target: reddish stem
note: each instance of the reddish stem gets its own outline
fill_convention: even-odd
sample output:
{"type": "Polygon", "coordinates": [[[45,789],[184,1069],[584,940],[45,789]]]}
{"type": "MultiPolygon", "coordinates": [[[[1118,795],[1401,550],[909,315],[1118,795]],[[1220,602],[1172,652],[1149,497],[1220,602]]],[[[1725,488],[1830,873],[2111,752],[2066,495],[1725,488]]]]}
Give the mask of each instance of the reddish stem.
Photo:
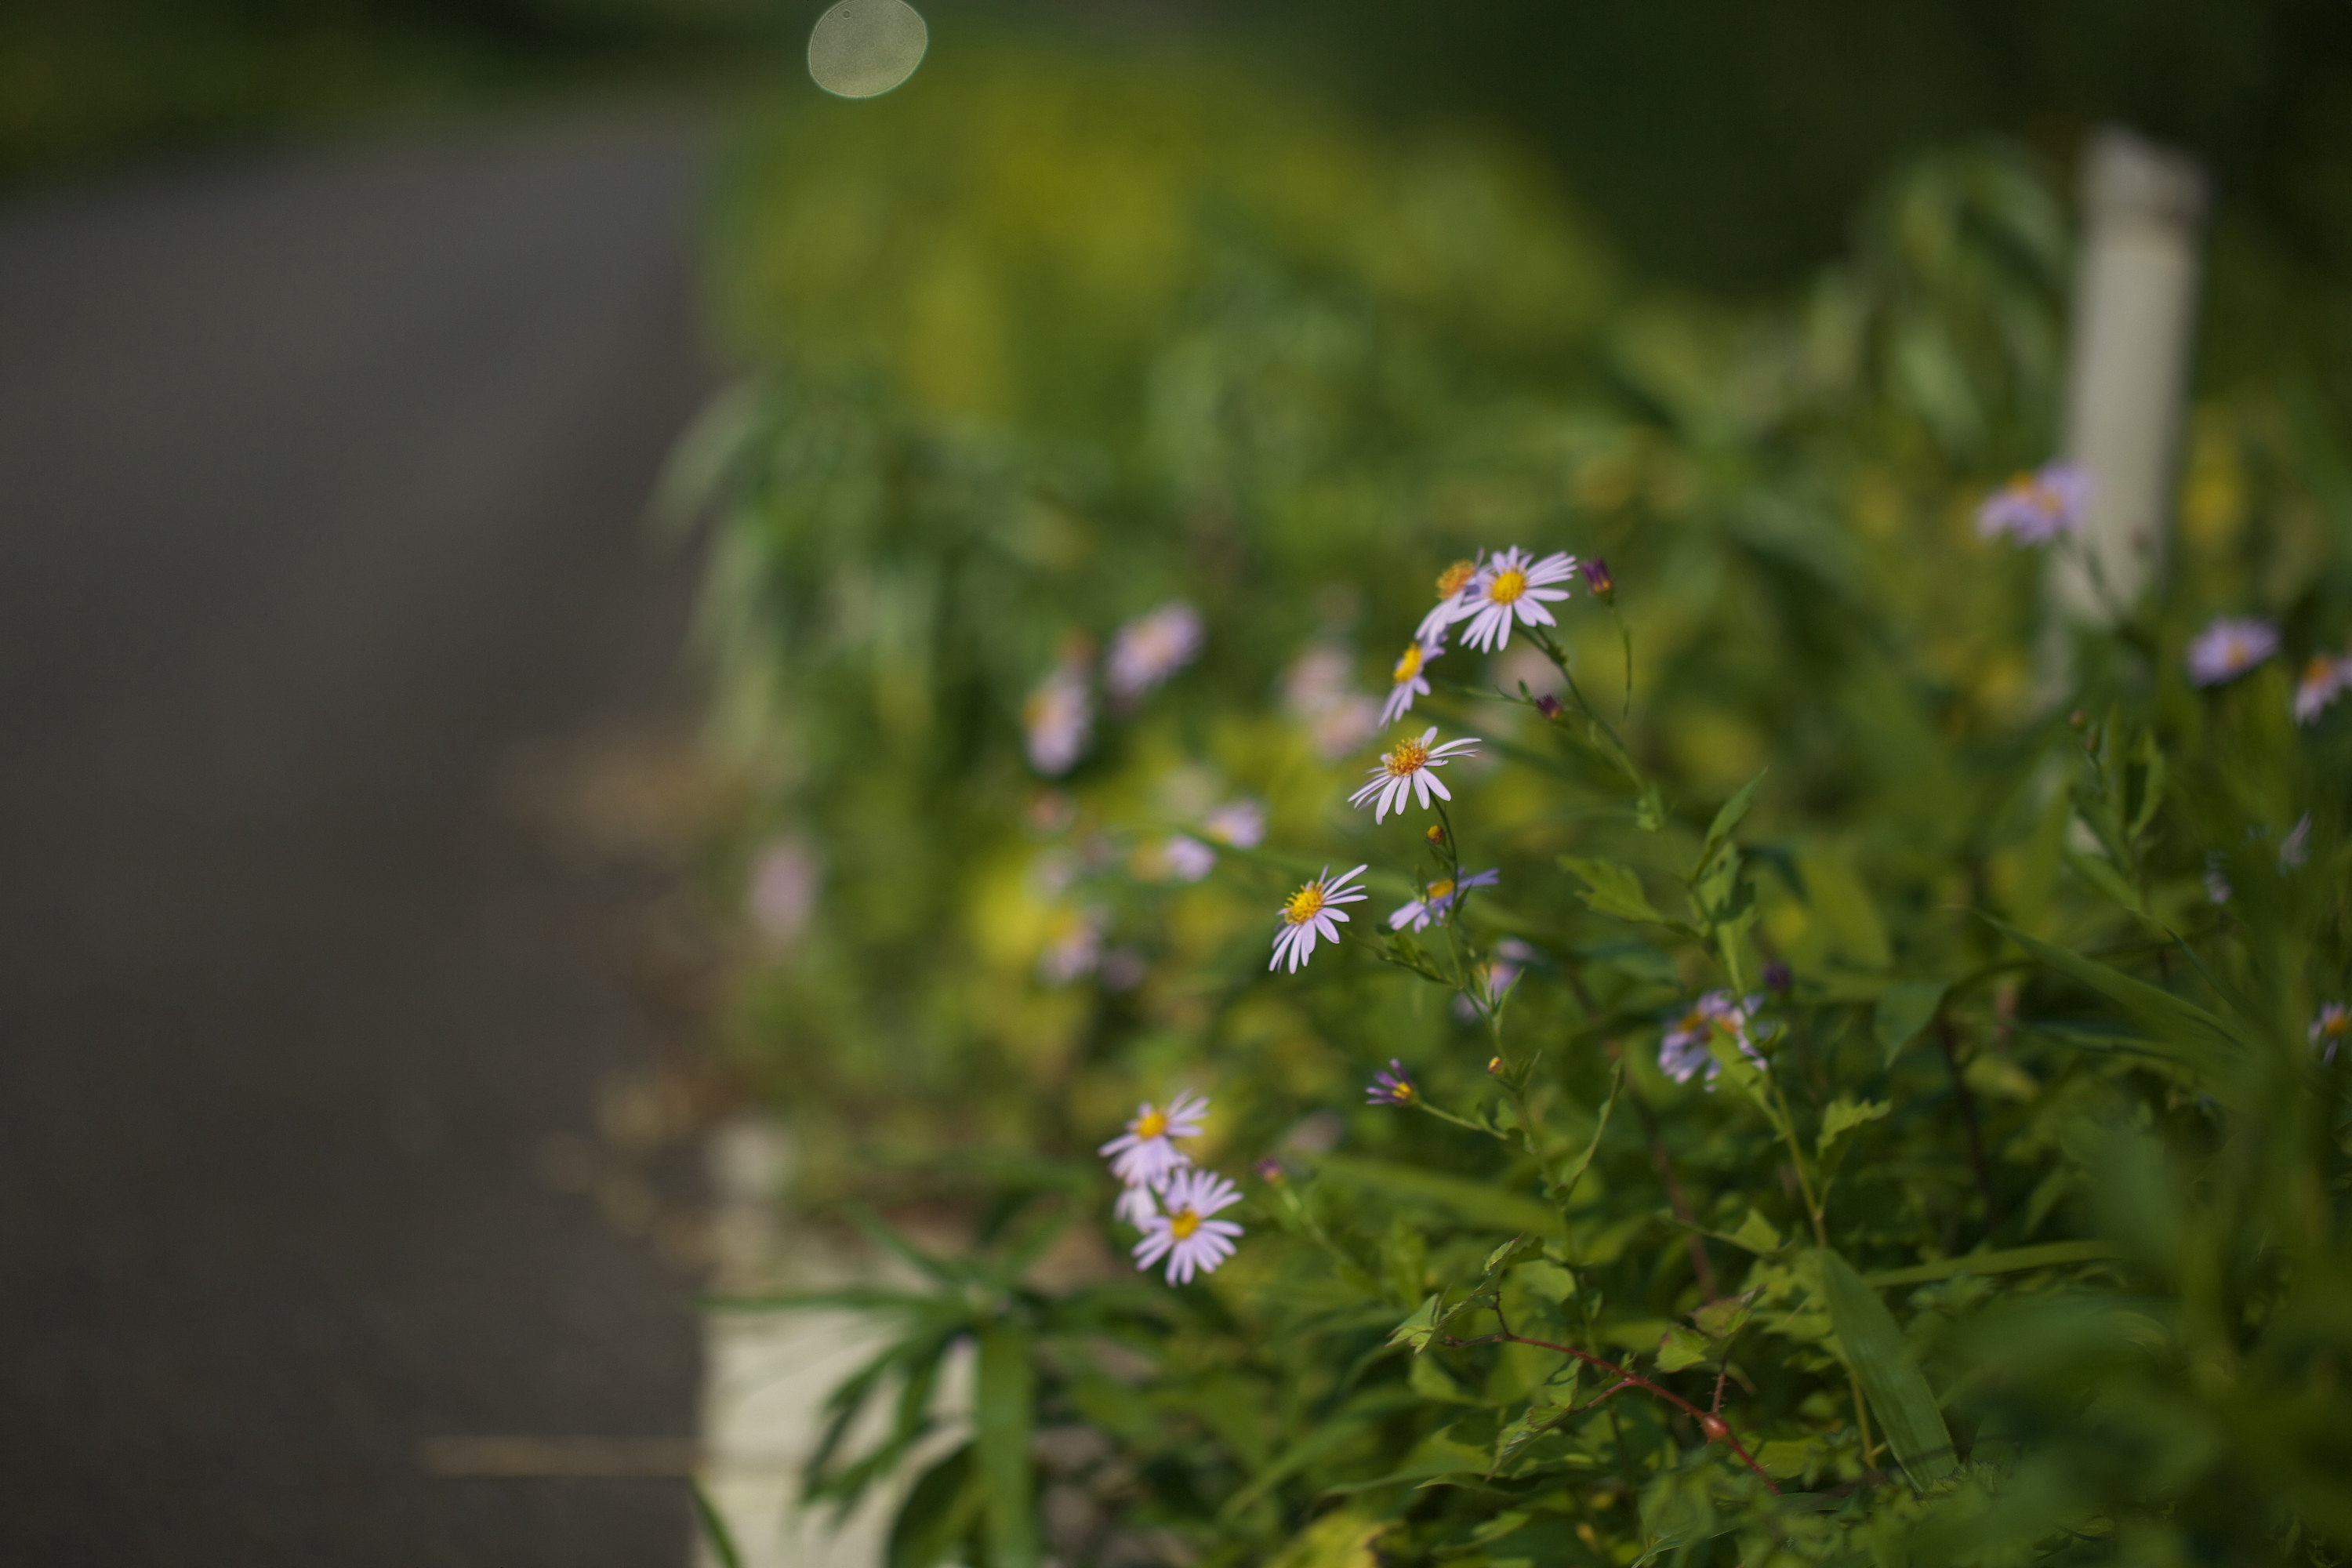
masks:
{"type": "Polygon", "coordinates": [[[1776,1496],[1780,1490],[1718,1415],[1702,1410],[1679,1395],[1626,1368],[1574,1347],[1528,1338],[1505,1330],[1496,1333],[1465,1341],[1445,1336],[1443,1342],[1454,1347],[1499,1342],[1522,1344],[1567,1355],[1619,1379],[1620,1384],[1591,1402],[1592,1406],[1626,1387],[1638,1387],[1691,1415],[1709,1441],[1721,1443],[1776,1496]]]}

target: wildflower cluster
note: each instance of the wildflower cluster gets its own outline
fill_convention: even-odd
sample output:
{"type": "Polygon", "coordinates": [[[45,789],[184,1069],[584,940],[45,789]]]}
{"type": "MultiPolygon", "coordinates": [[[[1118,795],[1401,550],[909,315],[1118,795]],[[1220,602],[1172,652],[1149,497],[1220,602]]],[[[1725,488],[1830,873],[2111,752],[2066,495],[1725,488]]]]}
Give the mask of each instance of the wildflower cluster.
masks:
{"type": "MultiPolygon", "coordinates": [[[[1052,779],[1070,773],[1091,747],[1095,720],[1092,644],[1081,636],[1066,638],[1055,667],[1031,693],[1023,710],[1026,753],[1034,770],[1052,779]]],[[[1101,683],[1116,712],[1130,712],[1149,694],[1197,658],[1204,642],[1204,624],[1198,608],[1181,600],[1169,602],[1123,625],[1115,634],[1102,664],[1101,683]]]]}
{"type": "Polygon", "coordinates": [[[1195,1167],[1189,1155],[1174,1147],[1174,1140],[1198,1137],[1210,1102],[1205,1097],[1181,1091],[1163,1110],[1144,1102],[1123,1133],[1100,1148],[1123,1187],[1113,1211],[1118,1218],[1144,1234],[1131,1251],[1140,1270],[1165,1260],[1167,1282],[1179,1286],[1215,1268],[1233,1253],[1244,1228],[1236,1223],[1213,1217],[1241,1200],[1241,1191],[1224,1176],[1195,1167]]]}

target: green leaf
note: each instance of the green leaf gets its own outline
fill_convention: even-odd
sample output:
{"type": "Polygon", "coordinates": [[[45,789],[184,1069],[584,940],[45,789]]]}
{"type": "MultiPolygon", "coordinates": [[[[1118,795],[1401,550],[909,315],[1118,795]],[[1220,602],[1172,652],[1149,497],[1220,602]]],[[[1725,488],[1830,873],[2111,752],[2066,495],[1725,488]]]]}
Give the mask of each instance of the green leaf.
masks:
{"type": "Polygon", "coordinates": [[[1963,1275],[1996,1274],[2116,1258],[2125,1255],[2125,1249],[2112,1243],[2100,1241],[2065,1241],[1963,1256],[1866,1276],[1866,1282],[1878,1289],[1937,1282],[1963,1275]]]}
{"type": "Polygon", "coordinates": [[[1444,1208],[1462,1219],[1495,1231],[1531,1233],[1557,1240],[1565,1239],[1566,1229],[1560,1215],[1548,1205],[1483,1182],[1422,1171],[1411,1166],[1352,1156],[1325,1155],[1315,1167],[1324,1177],[1444,1208]]]}
{"type": "Polygon", "coordinates": [[[1630,921],[1661,922],[1664,918],[1649,903],[1638,875],[1631,868],[1613,862],[1562,856],[1559,863],[1587,884],[1587,890],[1580,895],[1595,912],[1630,921]]]}
{"type": "Polygon", "coordinates": [[[984,1492],[972,1483],[972,1445],[965,1443],[928,1469],[911,1488],[892,1525],[885,1558],[886,1568],[932,1568],[959,1559],[984,1505],[984,1492]]]}
{"type": "Polygon", "coordinates": [[[2069,848],[2065,856],[2068,866],[2089,886],[2114,903],[2135,915],[2146,916],[2147,911],[2140,897],[2112,863],[2104,857],[2069,848]]]}
{"type": "Polygon", "coordinates": [[[1983,917],[2040,963],[2103,994],[2150,1031],[2175,1059],[2218,1080],[2223,1065],[2240,1053],[2242,1044],[2226,1021],[2204,1008],[2099,962],[2029,935],[1996,919],[1983,917]]]}
{"type": "Polygon", "coordinates": [[[983,1511],[990,1568],[1036,1568],[1040,1555],[1035,1526],[1031,1444],[1034,1416],[1035,1384],[1028,1335],[1002,1322],[986,1329],[980,1337],[976,1382],[976,1438],[985,1498],[983,1511]]]}
{"type": "Polygon", "coordinates": [[[1575,1277],[1569,1269],[1546,1260],[1538,1259],[1521,1264],[1513,1276],[1518,1283],[1538,1298],[1554,1302],[1563,1302],[1574,1294],[1577,1287],[1575,1277]]]}
{"type": "Polygon", "coordinates": [[[1951,1475],[1956,1468],[1952,1440],[1932,1390],[1909,1355],[1899,1328],[1875,1291],[1834,1248],[1818,1253],[1828,1309],[1848,1366],[1853,1370],[1894,1451],[1916,1488],[1926,1489],[1951,1475]]]}
{"type": "Polygon", "coordinates": [[[741,1568],[742,1558],[728,1525],[699,1479],[691,1481],[691,1495],[697,1517],[705,1537],[722,1568],[741,1568]]]}
{"type": "Polygon", "coordinates": [[[1390,1345],[1405,1344],[1415,1357],[1422,1353],[1436,1331],[1437,1313],[1443,1292],[1430,1294],[1416,1310],[1391,1331],[1387,1342],[1390,1345]]]}
{"type": "Polygon", "coordinates": [[[1754,1306],[1752,1295],[1721,1298],[1700,1308],[1691,1315],[1700,1332],[1714,1340],[1727,1340],[1737,1334],[1752,1316],[1754,1306]]]}
{"type": "Polygon", "coordinates": [[[1699,856],[1698,868],[1703,870],[1717,851],[1728,839],[1751,807],[1756,792],[1768,770],[1759,773],[1725,802],[1712,821],[1699,856]]]}
{"type": "Polygon", "coordinates": [[[1661,1341],[1657,1354],[1656,1365],[1661,1372],[1674,1372],[1704,1363],[1711,1355],[1713,1348],[1706,1337],[1693,1330],[1678,1324],[1668,1328],[1661,1341]]]}
{"type": "Polygon", "coordinates": [[[1777,1230],[1756,1210],[1750,1209],[1743,1219],[1739,1226],[1725,1238],[1746,1249],[1762,1256],[1770,1256],[1780,1251],[1784,1244],[1777,1230]]]}
{"type": "Polygon", "coordinates": [[[1840,1139],[1855,1129],[1885,1117],[1892,1110],[1891,1102],[1869,1100],[1857,1101],[1849,1097],[1840,1095],[1825,1110],[1817,1144],[1820,1160],[1826,1164],[1840,1139]]]}
{"type": "Polygon", "coordinates": [[[1947,989],[1943,981],[1919,980],[1894,983],[1879,995],[1874,1013],[1874,1031],[1885,1060],[1890,1066],[1899,1052],[1933,1021],[1947,989]]]}

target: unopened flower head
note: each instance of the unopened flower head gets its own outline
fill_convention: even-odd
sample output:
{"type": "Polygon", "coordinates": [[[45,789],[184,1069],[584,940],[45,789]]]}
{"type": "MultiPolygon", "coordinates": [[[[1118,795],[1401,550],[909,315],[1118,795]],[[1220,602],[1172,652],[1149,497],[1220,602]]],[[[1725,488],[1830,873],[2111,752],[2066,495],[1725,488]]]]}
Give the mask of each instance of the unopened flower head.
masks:
{"type": "Polygon", "coordinates": [[[1568,599],[1569,590],[1549,585],[1571,580],[1576,571],[1575,557],[1559,552],[1538,560],[1516,546],[1489,560],[1466,592],[1464,599],[1471,607],[1463,641],[1483,651],[1494,651],[1507,646],[1513,624],[1547,626],[1558,624],[1543,602],[1568,599]]]}
{"type": "Polygon", "coordinates": [[[2186,660],[2190,679],[2198,687],[2209,688],[2232,680],[2265,662],[2279,651],[2280,638],[2276,627],[2267,621],[2251,617],[2222,617],[2213,622],[2190,643],[2186,660]]]}
{"type": "Polygon", "coordinates": [[[1200,612],[1189,603],[1173,600],[1124,625],[1115,636],[1105,663],[1105,686],[1116,702],[1131,702],[1158,687],[1198,657],[1203,639],[1203,623],[1200,612]]]}
{"type": "Polygon", "coordinates": [[[1987,498],[1978,511],[1977,525],[1980,536],[1987,539],[2006,538],[2018,546],[2038,546],[2078,531],[2091,493],[2088,475],[2078,464],[2053,462],[2032,473],[2021,474],[1987,498]]]}
{"type": "Polygon", "coordinates": [[[1172,1139],[1198,1136],[1210,1102],[1204,1096],[1180,1091],[1162,1110],[1148,1101],[1142,1103],[1123,1135],[1102,1145],[1098,1152],[1110,1159],[1112,1173],[1128,1185],[1161,1188],[1172,1173],[1188,1163],[1187,1157],[1173,1147],[1172,1139]]]}
{"type": "Polygon", "coordinates": [[[1279,967],[1287,960],[1288,972],[1294,973],[1307,962],[1318,939],[1336,942],[1339,936],[1337,923],[1350,919],[1339,906],[1361,901],[1370,895],[1360,887],[1350,885],[1368,867],[1360,865],[1336,878],[1330,877],[1327,867],[1324,873],[1302,887],[1283,903],[1269,970],[1279,967]]]}
{"type": "Polygon", "coordinates": [[[1434,921],[1442,919],[1469,889],[1495,886],[1500,878],[1498,868],[1490,869],[1464,877],[1458,884],[1450,879],[1441,879],[1430,884],[1420,897],[1399,908],[1390,918],[1389,924],[1394,930],[1423,931],[1434,921]]]}
{"type": "Polygon", "coordinates": [[[1417,696],[1429,694],[1431,689],[1425,675],[1426,665],[1444,652],[1442,645],[1417,639],[1406,647],[1393,668],[1391,690],[1381,708],[1380,721],[1384,725],[1393,722],[1411,710],[1417,696]]]}
{"type": "Polygon", "coordinates": [[[2307,1038],[2313,1049],[2320,1053],[2324,1060],[2332,1063],[2339,1047],[2347,1036],[2352,1034],[2352,1014],[2342,1002],[2330,1002],[2324,1005],[2307,1029],[2307,1038]]]}
{"type": "Polygon", "coordinates": [[[1265,809],[1260,802],[1245,798],[1234,801],[1214,810],[1203,820],[1202,830],[1205,837],[1217,843],[1244,849],[1255,847],[1264,839],[1265,829],[1265,809]]]}
{"type": "Polygon", "coordinates": [[[1454,760],[1475,753],[1479,739],[1466,738],[1433,745],[1437,731],[1433,725],[1416,740],[1400,741],[1370,772],[1370,781],[1349,798],[1352,805],[1374,805],[1376,824],[1391,810],[1402,811],[1408,797],[1416,797],[1423,809],[1429,806],[1432,795],[1449,801],[1453,796],[1433,771],[1454,760]]]}
{"type": "Polygon", "coordinates": [[[1132,1250],[1139,1269],[1147,1269],[1166,1258],[1166,1279],[1171,1285],[1187,1284],[1197,1273],[1212,1272],[1234,1251],[1234,1241],[1244,1233],[1241,1226],[1212,1217],[1242,1199],[1238,1187],[1213,1171],[1184,1170],[1171,1177],[1160,1196],[1165,1212],[1152,1215],[1144,1225],[1144,1236],[1132,1250]]]}
{"type": "Polygon", "coordinates": [[[1415,630],[1415,641],[1442,643],[1447,628],[1470,612],[1469,591],[1482,566],[1483,555],[1478,559],[1456,560],[1436,578],[1437,603],[1424,616],[1415,630]]]}
{"type": "Polygon", "coordinates": [[[1034,768],[1050,778],[1066,773],[1086,752],[1092,731],[1093,706],[1084,662],[1066,659],[1031,693],[1024,710],[1027,755],[1034,768]]]}
{"type": "Polygon", "coordinates": [[[1379,1070],[1366,1090],[1367,1104],[1388,1106],[1411,1104],[1418,1096],[1418,1089],[1398,1058],[1391,1058],[1386,1069],[1379,1070]]]}
{"type": "Polygon", "coordinates": [[[2315,722],[2352,683],[2352,658],[2315,653],[2306,664],[2297,684],[2294,699],[2293,715],[2299,723],[2307,725],[2315,722]]]}
{"type": "Polygon", "coordinates": [[[1613,578],[1604,559],[1597,557],[1581,563],[1580,570],[1591,592],[1605,605],[1613,605],[1615,591],[1613,578]]]}
{"type": "Polygon", "coordinates": [[[1197,882],[1205,878],[1215,866],[1217,858],[1215,850],[1199,840],[1185,835],[1176,835],[1168,841],[1161,852],[1170,875],[1175,879],[1185,882],[1197,882]]]}
{"type": "Polygon", "coordinates": [[[1752,1021],[1763,1000],[1758,994],[1737,999],[1726,989],[1704,994],[1687,1012],[1671,1019],[1660,1044],[1660,1069],[1677,1082],[1686,1083],[1704,1068],[1707,1087],[1711,1089],[1722,1068],[1709,1048],[1711,1040],[1718,1032],[1733,1039],[1743,1056],[1760,1070],[1768,1065],[1755,1041],[1752,1021]]]}

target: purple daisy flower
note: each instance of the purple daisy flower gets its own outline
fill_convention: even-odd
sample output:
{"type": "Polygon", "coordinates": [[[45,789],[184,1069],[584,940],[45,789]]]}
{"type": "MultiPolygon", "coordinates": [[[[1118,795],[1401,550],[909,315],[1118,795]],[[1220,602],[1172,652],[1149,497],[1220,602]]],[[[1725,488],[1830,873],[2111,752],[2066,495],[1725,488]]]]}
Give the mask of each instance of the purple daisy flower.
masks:
{"type": "Polygon", "coordinates": [[[1210,1217],[1240,1200],[1243,1194],[1234,1184],[1214,1172],[1187,1170],[1173,1175],[1162,1194],[1166,1212],[1151,1216],[1144,1226],[1145,1234],[1131,1250],[1139,1269],[1148,1269],[1165,1257],[1167,1281],[1173,1286],[1187,1283],[1198,1273],[1212,1272],[1234,1251],[1234,1240],[1244,1233],[1240,1225],[1210,1217]]]}
{"type": "Polygon", "coordinates": [[[1756,1046],[1751,1023],[1763,1000],[1759,994],[1736,1000],[1727,990],[1717,990],[1702,995],[1687,1012],[1670,1021],[1670,1026],[1661,1041],[1659,1061],[1661,1069],[1676,1082],[1686,1083],[1704,1068],[1706,1088],[1711,1091],[1722,1068],[1708,1047],[1711,1036],[1719,1030],[1732,1036],[1743,1056],[1760,1070],[1767,1067],[1767,1061],[1756,1046]]]}
{"type": "Polygon", "coordinates": [[[2193,685],[2209,689],[2239,678],[2277,654],[2280,648],[2279,632],[2270,622],[2254,617],[2222,617],[2215,620],[2189,644],[2186,664],[2193,685]]]}
{"type": "Polygon", "coordinates": [[[1418,1096],[1418,1089],[1398,1058],[1391,1058],[1387,1068],[1376,1073],[1374,1080],[1366,1089],[1367,1103],[1373,1105],[1402,1105],[1412,1103],[1418,1096]]]}
{"type": "Polygon", "coordinates": [[[1198,1136],[1210,1102],[1206,1097],[1180,1091],[1163,1111],[1144,1101],[1124,1134],[1102,1145],[1098,1152],[1111,1159],[1111,1173],[1130,1187],[1163,1188],[1171,1173],[1189,1163],[1186,1156],[1172,1148],[1171,1138],[1198,1136]]]}
{"type": "Polygon", "coordinates": [[[2042,545],[2078,530],[2092,491],[2088,474],[2077,465],[2063,461],[2050,463],[2036,472],[2020,475],[1987,498],[1978,512],[1977,526],[1981,538],[2006,538],[2021,547],[2042,545]]]}

